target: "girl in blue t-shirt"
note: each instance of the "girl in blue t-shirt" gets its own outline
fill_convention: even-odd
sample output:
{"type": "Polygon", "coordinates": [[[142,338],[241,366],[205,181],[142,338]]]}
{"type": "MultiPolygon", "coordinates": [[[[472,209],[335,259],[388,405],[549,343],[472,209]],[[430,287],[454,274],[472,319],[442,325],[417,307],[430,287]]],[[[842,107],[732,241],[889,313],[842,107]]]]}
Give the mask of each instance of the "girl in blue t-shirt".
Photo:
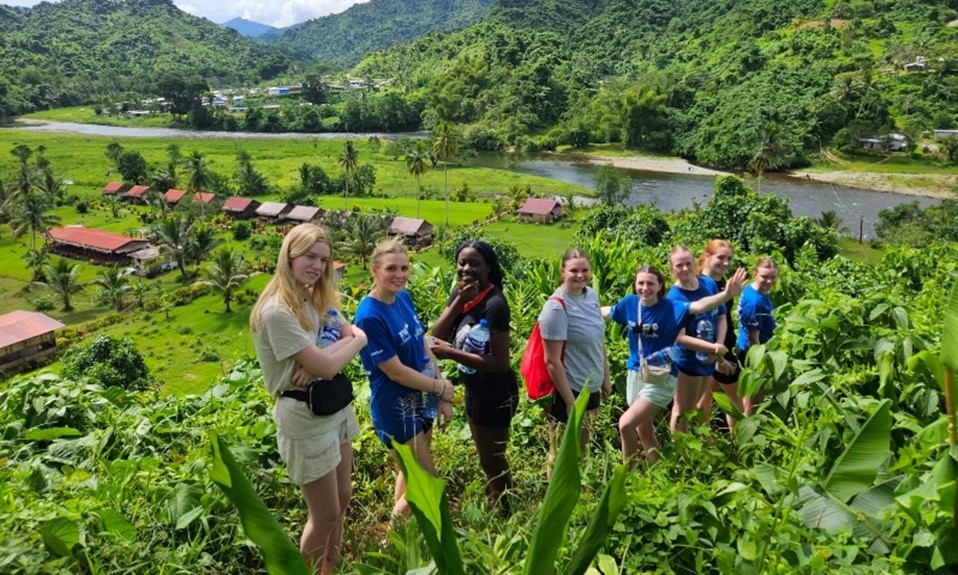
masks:
{"type": "MultiPolygon", "coordinates": [[[[769,294],[776,284],[780,274],[778,266],[771,258],[763,257],[758,259],[753,270],[753,281],[743,291],[737,311],[739,330],[737,342],[739,364],[745,366],[746,353],[752,345],[765,343],[772,337],[776,324],[772,313],[774,306],[769,294]]],[[[762,400],[760,391],[756,397],[743,397],[744,413],[750,416],[756,403],[762,400]]]]}
{"type": "MultiPolygon", "coordinates": [[[[689,316],[685,328],[690,335],[710,343],[706,348],[692,348],[682,345],[682,351],[677,361],[678,375],[670,424],[672,431],[688,432],[687,414],[694,410],[699,399],[707,388],[709,379],[715,368],[716,361],[728,352],[724,340],[727,327],[724,305],[713,310],[689,316]]],[[[672,275],[675,281],[667,296],[670,299],[691,303],[719,292],[716,282],[705,275],[697,275],[694,256],[688,248],[680,245],[672,249],[669,256],[672,275]]]]}
{"type": "MultiPolygon", "coordinates": [[[[374,281],[373,288],[357,307],[355,322],[367,335],[368,342],[359,355],[370,382],[371,418],[378,437],[388,448],[394,441],[411,447],[418,462],[429,472],[436,474],[430,451],[432,420],[425,415],[423,392],[439,394],[438,415],[442,426],[452,418],[453,386],[438,373],[435,378],[424,374],[424,356],[434,363],[433,353],[425,346],[424,328],[417,316],[411,297],[405,289],[409,276],[409,257],[401,241],[391,240],[379,244],[371,257],[371,268],[374,281]]],[[[396,453],[391,451],[397,469],[393,515],[407,517],[410,510],[405,497],[406,485],[396,453]]]]}
{"type": "Polygon", "coordinates": [[[631,462],[638,450],[640,440],[651,462],[657,460],[659,444],[652,423],[655,415],[668,406],[676,387],[676,367],[673,363],[673,376],[664,384],[649,384],[640,377],[640,354],[647,358],[676,344],[680,344],[691,349],[710,350],[714,344],[687,335],[685,328],[689,316],[699,314],[719,306],[741,292],[746,279],[745,270],[739,270],[727,284],[723,292],[688,303],[665,298],[665,276],[654,266],[645,265],[638,269],[635,279],[635,294],[626,296],[614,305],[602,309],[603,315],[628,328],[629,351],[627,390],[628,410],[620,417],[619,427],[624,461],[631,462]]]}

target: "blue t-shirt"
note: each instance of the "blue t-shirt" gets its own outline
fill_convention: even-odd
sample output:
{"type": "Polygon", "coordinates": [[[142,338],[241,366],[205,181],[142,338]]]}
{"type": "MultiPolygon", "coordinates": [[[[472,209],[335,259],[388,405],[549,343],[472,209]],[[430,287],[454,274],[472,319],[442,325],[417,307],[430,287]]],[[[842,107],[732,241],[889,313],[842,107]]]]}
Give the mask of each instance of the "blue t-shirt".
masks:
{"type": "MultiPolygon", "coordinates": [[[[726,313],[725,305],[723,304],[708,312],[689,316],[685,326],[688,335],[710,342],[716,342],[718,318],[726,313]]],[[[707,276],[698,275],[698,288],[694,290],[686,290],[677,285],[673,285],[669,291],[667,297],[674,300],[690,303],[719,292],[716,282],[707,276]]],[[[714,362],[706,362],[707,354],[683,348],[682,353],[677,362],[681,370],[694,375],[711,375],[714,370],[714,362]]]]}
{"type": "MultiPolygon", "coordinates": [[[[641,324],[637,321],[639,296],[633,294],[625,297],[611,307],[610,317],[613,321],[627,327],[630,354],[627,366],[629,370],[638,371],[640,367],[639,354],[639,337],[641,336],[642,351],[646,357],[673,344],[681,328],[686,324],[689,303],[666,299],[661,299],[653,306],[643,306],[641,324]]],[[[673,375],[677,369],[673,364],[673,375]]]]}
{"type": "Polygon", "coordinates": [[[360,358],[370,382],[371,418],[378,437],[385,443],[391,437],[402,443],[414,436],[421,428],[421,419],[423,408],[423,394],[418,390],[407,387],[393,381],[379,368],[379,364],[396,356],[403,365],[421,372],[424,366],[424,329],[417,316],[410,295],[405,290],[398,292],[395,303],[388,304],[367,295],[358,305],[354,323],[367,334],[367,344],[360,352],[360,358]]]}
{"type": "Polygon", "coordinates": [[[749,331],[759,331],[759,342],[765,343],[772,337],[776,324],[772,311],[774,306],[769,295],[761,293],[751,285],[747,285],[742,292],[737,312],[740,328],[737,341],[737,347],[743,353],[750,347],[749,331]]]}

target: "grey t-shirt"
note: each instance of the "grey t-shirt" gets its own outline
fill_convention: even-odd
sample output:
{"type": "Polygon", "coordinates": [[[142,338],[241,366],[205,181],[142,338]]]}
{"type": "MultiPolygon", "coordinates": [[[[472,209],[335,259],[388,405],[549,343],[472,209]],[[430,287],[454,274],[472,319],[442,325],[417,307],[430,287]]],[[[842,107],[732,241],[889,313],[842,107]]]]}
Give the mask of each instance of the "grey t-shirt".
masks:
{"type": "Polygon", "coordinates": [[[604,377],[604,351],[605,323],[601,315],[598,296],[594,290],[588,289],[580,296],[572,296],[559,287],[546,303],[538,319],[543,340],[566,341],[564,364],[571,388],[577,392],[587,386],[590,392],[600,391],[604,377]],[[554,299],[558,297],[565,301],[565,308],[554,299]]]}

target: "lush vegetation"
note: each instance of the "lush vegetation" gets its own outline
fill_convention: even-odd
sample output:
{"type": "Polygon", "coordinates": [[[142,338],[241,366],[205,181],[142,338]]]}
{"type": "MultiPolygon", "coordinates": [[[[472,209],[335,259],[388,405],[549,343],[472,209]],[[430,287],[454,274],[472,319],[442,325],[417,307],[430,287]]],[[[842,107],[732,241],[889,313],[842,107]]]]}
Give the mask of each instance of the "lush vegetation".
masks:
{"type": "MultiPolygon", "coordinates": [[[[645,207],[634,212],[609,207],[587,213],[578,242],[593,255],[594,286],[608,303],[628,293],[637,262],[663,263],[670,244],[681,241],[698,247],[710,235],[746,222],[737,258],[746,265],[761,251],[773,250],[784,269],[774,297],[780,326],[771,342],[755,351],[743,385],[767,388],[769,398],[756,415],[741,422],[732,434],[711,433],[705,424],[666,443],[661,462],[625,477],[624,503],[596,562],[604,572],[778,572],[919,573],[956,564],[951,547],[955,464],[949,452],[938,361],[942,325],[950,290],[958,277],[958,251],[953,244],[888,250],[879,262],[868,265],[833,256],[835,237],[773,206],[735,179],[720,179],[715,198],[700,210],[667,216],[645,207]],[[772,245],[750,235],[776,229],[814,231],[811,235],[788,232],[772,245]]],[[[240,529],[240,515],[217,485],[224,477],[222,440],[231,445],[238,465],[287,533],[296,534],[305,515],[298,491],[288,482],[277,455],[269,406],[255,362],[244,360],[200,395],[159,395],[154,386],[138,391],[107,385],[95,378],[34,374],[6,382],[0,392],[0,477],[9,492],[0,525],[5,536],[0,566],[12,573],[100,572],[127,573],[180,569],[214,573],[244,573],[265,569],[260,553],[240,529]]],[[[524,401],[514,422],[510,453],[517,485],[509,518],[487,513],[482,481],[461,410],[449,431],[436,435],[435,452],[450,512],[441,529],[453,529],[466,572],[518,572],[527,562],[548,485],[544,475],[546,444],[541,409],[524,401]]],[[[421,521],[391,526],[388,516],[392,469],[367,417],[368,391],[357,363],[347,369],[358,387],[357,409],[363,431],[355,446],[357,461],[345,540],[347,568],[357,572],[403,572],[424,566],[440,552],[421,521]]],[[[553,549],[559,570],[572,570],[578,558],[571,547],[593,539],[595,502],[613,479],[620,458],[615,422],[624,407],[618,394],[601,407],[593,443],[581,467],[582,497],[572,510],[564,539],[575,544],[553,549]]],[[[527,258],[507,240],[496,240],[507,270],[506,296],[513,312],[513,358],[517,361],[544,298],[555,288],[558,249],[547,260],[527,258]]],[[[419,262],[410,288],[423,318],[438,318],[453,280],[448,263],[434,268],[419,262]]],[[[608,339],[616,388],[624,388],[626,344],[618,329],[610,327],[608,339]]],[[[348,280],[343,290],[349,314],[366,286],[348,280]]],[[[96,346],[78,348],[77,357],[93,357],[96,346]]],[[[449,245],[467,236],[448,237],[449,245]]]]}
{"type": "Polygon", "coordinates": [[[306,60],[337,68],[350,68],[370,52],[385,49],[433,31],[448,31],[466,27],[481,19],[494,0],[372,0],[366,3],[357,4],[342,13],[313,19],[292,27],[267,33],[258,40],[285,48],[306,60]]]}
{"type": "Polygon", "coordinates": [[[66,0],[55,3],[45,2],[29,9],[0,6],[0,115],[4,117],[45,108],[97,103],[112,103],[126,99],[160,95],[160,82],[168,77],[189,80],[211,87],[240,86],[273,78],[289,69],[292,62],[276,50],[243,37],[234,31],[182,12],[170,0],[128,0],[113,2],[94,0],[66,0]]]}

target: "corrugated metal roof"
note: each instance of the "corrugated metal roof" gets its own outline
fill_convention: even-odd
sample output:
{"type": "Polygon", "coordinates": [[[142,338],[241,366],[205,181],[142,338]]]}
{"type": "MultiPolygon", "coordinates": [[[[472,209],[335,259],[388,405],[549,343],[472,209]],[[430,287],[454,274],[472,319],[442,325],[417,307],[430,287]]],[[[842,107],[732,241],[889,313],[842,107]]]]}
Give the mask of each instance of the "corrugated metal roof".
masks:
{"type": "Polygon", "coordinates": [[[255,213],[260,216],[267,217],[275,217],[281,214],[281,213],[288,208],[286,203],[268,201],[263,203],[256,209],[255,213]]]}
{"type": "Polygon", "coordinates": [[[536,198],[529,198],[518,211],[521,213],[536,214],[547,214],[552,213],[557,207],[561,213],[562,205],[557,201],[552,199],[536,198]]]}
{"type": "Polygon", "coordinates": [[[413,236],[417,235],[422,227],[429,224],[423,219],[410,218],[401,216],[394,218],[390,226],[390,233],[409,236],[413,236]]]}
{"type": "Polygon", "coordinates": [[[129,197],[135,197],[139,198],[144,196],[152,189],[148,186],[142,185],[134,185],[127,191],[125,195],[129,197]]]}
{"type": "Polygon", "coordinates": [[[148,245],[148,240],[135,238],[107,231],[70,226],[56,228],[49,230],[48,234],[56,242],[100,251],[113,252],[117,251],[132,244],[136,244],[138,248],[148,245]]]}
{"type": "Polygon", "coordinates": [[[109,194],[114,194],[120,192],[124,186],[124,182],[110,182],[103,187],[103,192],[109,194]]]}
{"type": "Polygon", "coordinates": [[[166,190],[168,191],[165,194],[165,198],[168,203],[178,203],[183,197],[187,193],[186,190],[176,189],[171,189],[166,190]]]}
{"type": "Polygon", "coordinates": [[[309,206],[295,206],[289,213],[285,215],[285,219],[293,220],[303,222],[309,222],[320,212],[320,208],[309,206]]]}
{"type": "Polygon", "coordinates": [[[64,324],[39,312],[17,310],[0,316],[0,347],[6,347],[58,329],[64,327],[64,324]]]}
{"type": "Polygon", "coordinates": [[[253,203],[259,204],[256,200],[248,198],[236,197],[232,197],[227,199],[222,208],[225,211],[242,212],[249,208],[253,203]]]}
{"type": "Polygon", "coordinates": [[[196,192],[193,196],[193,201],[208,204],[216,199],[216,195],[212,193],[202,192],[196,192]]]}

